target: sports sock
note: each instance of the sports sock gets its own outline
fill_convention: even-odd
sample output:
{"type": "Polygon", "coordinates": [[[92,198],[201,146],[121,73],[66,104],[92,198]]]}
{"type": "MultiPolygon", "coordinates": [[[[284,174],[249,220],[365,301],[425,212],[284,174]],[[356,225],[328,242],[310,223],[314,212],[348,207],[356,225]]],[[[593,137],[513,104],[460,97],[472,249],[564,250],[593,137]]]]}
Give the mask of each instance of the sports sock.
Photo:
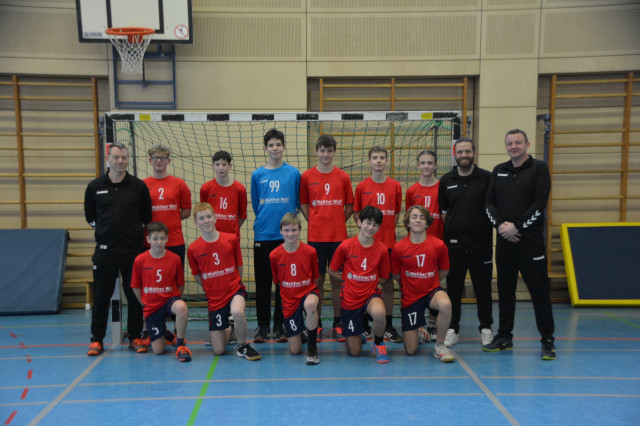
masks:
{"type": "Polygon", "coordinates": [[[318,328],[317,328],[313,330],[308,330],[308,346],[311,347],[316,347],[317,339],[317,334],[318,328]]]}
{"type": "Polygon", "coordinates": [[[341,317],[339,316],[334,316],[333,323],[333,327],[340,327],[341,325],[341,317]]]}
{"type": "Polygon", "coordinates": [[[374,343],[377,347],[378,346],[382,344],[383,344],[384,338],[384,336],[374,336],[374,343]]]}
{"type": "Polygon", "coordinates": [[[185,338],[177,338],[177,342],[176,344],[178,347],[186,345],[185,344],[185,338]]]}

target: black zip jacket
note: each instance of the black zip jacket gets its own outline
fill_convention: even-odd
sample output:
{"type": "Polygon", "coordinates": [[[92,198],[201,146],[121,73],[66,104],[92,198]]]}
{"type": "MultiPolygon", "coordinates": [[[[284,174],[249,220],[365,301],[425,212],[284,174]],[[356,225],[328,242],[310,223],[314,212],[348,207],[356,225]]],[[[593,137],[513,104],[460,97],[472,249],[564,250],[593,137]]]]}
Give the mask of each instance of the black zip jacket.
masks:
{"type": "Polygon", "coordinates": [[[485,199],[491,176],[490,172],[475,166],[470,175],[466,176],[460,176],[457,167],[440,178],[439,195],[439,204],[442,214],[445,214],[444,241],[451,248],[477,248],[491,246],[493,242],[493,228],[485,212],[485,199]]]}
{"type": "Polygon", "coordinates": [[[152,220],[152,211],[151,200],[148,188],[143,181],[127,173],[124,179],[118,183],[113,183],[107,174],[90,181],[85,192],[84,208],[87,222],[95,229],[96,253],[114,254],[130,254],[141,251],[143,247],[144,227],[152,220]]]}
{"type": "MultiPolygon", "coordinates": [[[[520,167],[515,168],[511,161],[499,164],[493,170],[486,198],[486,212],[493,226],[497,228],[505,221],[512,222],[521,234],[520,243],[544,243],[544,213],[550,193],[551,185],[550,173],[547,164],[530,156],[520,167]]],[[[498,241],[502,240],[498,233],[498,241]]]]}

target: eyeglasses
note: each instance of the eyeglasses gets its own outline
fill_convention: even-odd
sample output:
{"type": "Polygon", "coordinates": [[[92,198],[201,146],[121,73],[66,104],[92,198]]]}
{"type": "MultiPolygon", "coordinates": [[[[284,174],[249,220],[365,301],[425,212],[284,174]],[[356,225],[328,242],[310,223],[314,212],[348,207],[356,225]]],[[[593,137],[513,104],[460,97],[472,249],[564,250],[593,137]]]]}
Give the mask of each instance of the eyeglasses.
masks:
{"type": "Polygon", "coordinates": [[[154,161],[166,161],[170,158],[166,156],[151,156],[150,158],[154,161]]]}

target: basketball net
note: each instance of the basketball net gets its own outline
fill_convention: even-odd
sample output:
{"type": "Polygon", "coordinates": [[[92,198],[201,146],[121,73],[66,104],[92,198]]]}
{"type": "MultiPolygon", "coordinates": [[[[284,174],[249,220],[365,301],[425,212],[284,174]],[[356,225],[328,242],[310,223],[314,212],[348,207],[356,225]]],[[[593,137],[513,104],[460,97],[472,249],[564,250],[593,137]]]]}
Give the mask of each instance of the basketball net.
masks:
{"type": "Polygon", "coordinates": [[[110,28],[105,31],[108,35],[110,40],[118,52],[121,58],[121,71],[125,74],[141,74],[143,71],[143,61],[145,52],[150,42],[150,38],[145,36],[154,33],[154,30],[146,28],[110,28]]]}

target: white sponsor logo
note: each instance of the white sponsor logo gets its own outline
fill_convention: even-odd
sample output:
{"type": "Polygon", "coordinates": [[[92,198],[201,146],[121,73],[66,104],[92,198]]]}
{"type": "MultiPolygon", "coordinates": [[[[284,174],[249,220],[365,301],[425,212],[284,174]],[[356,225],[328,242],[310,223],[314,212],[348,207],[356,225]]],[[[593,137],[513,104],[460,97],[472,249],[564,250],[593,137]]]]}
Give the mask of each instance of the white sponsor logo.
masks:
{"type": "Polygon", "coordinates": [[[507,177],[510,175],[507,173],[498,173],[497,176],[502,177],[507,177]]]}
{"type": "Polygon", "coordinates": [[[298,281],[284,281],[281,283],[283,287],[290,288],[297,288],[307,286],[311,284],[311,279],[306,279],[308,280],[298,281]]]}
{"type": "Polygon", "coordinates": [[[236,269],[234,265],[223,270],[216,271],[212,272],[206,272],[202,274],[202,278],[205,279],[210,279],[226,275],[233,273],[236,269]]]}
{"type": "Polygon", "coordinates": [[[458,240],[456,239],[450,239],[450,243],[454,244],[458,243],[458,240]]]}
{"type": "Polygon", "coordinates": [[[98,247],[102,250],[107,250],[107,245],[101,245],[98,247]]]}
{"type": "Polygon", "coordinates": [[[446,187],[448,188],[446,189],[454,189],[458,187],[457,183],[456,185],[446,187]]]}
{"type": "Polygon", "coordinates": [[[533,257],[533,260],[536,261],[542,260],[546,257],[543,255],[542,255],[538,257],[533,257]]]}
{"type": "Polygon", "coordinates": [[[349,280],[363,282],[372,282],[377,280],[377,274],[369,275],[368,276],[364,275],[360,275],[349,273],[348,272],[347,276],[349,280]]]}
{"type": "Polygon", "coordinates": [[[96,195],[103,194],[108,194],[108,190],[101,190],[103,191],[98,191],[97,190],[96,195]]]}
{"type": "Polygon", "coordinates": [[[427,273],[421,272],[417,272],[405,271],[406,276],[410,278],[422,279],[426,279],[435,277],[435,271],[425,272],[427,273]]]}

